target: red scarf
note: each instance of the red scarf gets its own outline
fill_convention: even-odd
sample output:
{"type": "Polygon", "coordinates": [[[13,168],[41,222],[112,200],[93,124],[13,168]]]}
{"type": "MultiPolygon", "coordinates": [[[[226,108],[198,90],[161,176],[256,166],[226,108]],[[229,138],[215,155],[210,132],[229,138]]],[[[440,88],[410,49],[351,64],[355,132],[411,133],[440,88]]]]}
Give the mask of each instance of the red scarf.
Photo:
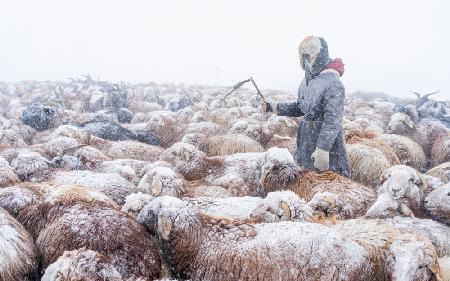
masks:
{"type": "Polygon", "coordinates": [[[344,68],[344,64],[340,58],[337,58],[333,60],[333,61],[326,65],[324,69],[333,69],[339,72],[340,76],[342,76],[343,75],[345,70],[344,68]]]}

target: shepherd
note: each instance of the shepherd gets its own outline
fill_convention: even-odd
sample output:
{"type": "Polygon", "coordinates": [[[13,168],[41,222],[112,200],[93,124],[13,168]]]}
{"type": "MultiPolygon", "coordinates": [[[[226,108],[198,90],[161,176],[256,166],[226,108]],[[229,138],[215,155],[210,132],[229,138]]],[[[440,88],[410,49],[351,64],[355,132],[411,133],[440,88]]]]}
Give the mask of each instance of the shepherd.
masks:
{"type": "Polygon", "coordinates": [[[291,103],[270,103],[262,101],[262,109],[266,112],[273,112],[279,116],[303,117],[299,125],[297,136],[297,150],[295,154],[295,158],[299,165],[309,170],[317,170],[321,172],[329,170],[337,172],[350,178],[350,171],[345,146],[343,127],[343,121],[345,89],[340,79],[344,72],[344,64],[340,58],[330,59],[327,44],[323,38],[314,36],[308,36],[299,45],[300,64],[305,73],[298,90],[298,101],[291,103]]]}

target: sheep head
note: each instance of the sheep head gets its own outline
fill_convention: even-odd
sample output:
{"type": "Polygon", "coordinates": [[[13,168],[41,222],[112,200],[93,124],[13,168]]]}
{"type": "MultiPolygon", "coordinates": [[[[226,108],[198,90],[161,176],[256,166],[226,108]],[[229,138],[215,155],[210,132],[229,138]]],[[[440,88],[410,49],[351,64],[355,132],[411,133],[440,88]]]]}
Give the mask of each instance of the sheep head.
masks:
{"type": "Polygon", "coordinates": [[[450,224],[450,184],[446,184],[435,189],[426,197],[424,201],[425,207],[430,214],[435,218],[447,224],[450,224]]]}
{"type": "Polygon", "coordinates": [[[276,222],[288,220],[303,221],[313,222],[313,211],[306,203],[306,202],[292,191],[278,191],[276,192],[270,192],[257,206],[252,212],[250,216],[252,221],[260,222],[276,222]]]}
{"type": "Polygon", "coordinates": [[[125,200],[125,202],[121,209],[121,211],[125,212],[133,216],[133,217],[137,217],[139,213],[143,208],[146,205],[154,199],[154,197],[148,194],[144,194],[144,193],[139,192],[137,193],[133,193],[127,196],[125,200]]]}
{"type": "Polygon", "coordinates": [[[385,171],[381,177],[382,186],[379,189],[379,193],[389,193],[395,201],[404,204],[414,211],[419,211],[424,192],[426,189],[426,182],[416,170],[410,167],[403,165],[398,165],[392,167],[385,171]]]}
{"type": "Polygon", "coordinates": [[[387,133],[394,134],[404,135],[412,131],[415,127],[415,125],[413,121],[410,116],[404,113],[398,112],[397,112],[392,115],[386,130],[387,133]]]}
{"type": "Polygon", "coordinates": [[[422,236],[415,234],[404,234],[395,238],[395,241],[390,245],[389,250],[391,254],[388,258],[388,267],[392,274],[392,280],[400,281],[413,280],[436,280],[438,273],[439,275],[438,256],[435,248],[430,240],[422,236]]]}
{"type": "Polygon", "coordinates": [[[271,147],[266,154],[265,164],[262,166],[261,171],[260,183],[263,187],[266,192],[284,189],[289,185],[296,181],[299,176],[300,168],[294,160],[288,149],[275,147],[271,147]]]}
{"type": "Polygon", "coordinates": [[[137,188],[154,196],[158,196],[165,195],[179,197],[184,193],[184,186],[183,179],[177,176],[175,172],[171,169],[166,167],[155,167],[145,174],[140,181],[137,188]]]}

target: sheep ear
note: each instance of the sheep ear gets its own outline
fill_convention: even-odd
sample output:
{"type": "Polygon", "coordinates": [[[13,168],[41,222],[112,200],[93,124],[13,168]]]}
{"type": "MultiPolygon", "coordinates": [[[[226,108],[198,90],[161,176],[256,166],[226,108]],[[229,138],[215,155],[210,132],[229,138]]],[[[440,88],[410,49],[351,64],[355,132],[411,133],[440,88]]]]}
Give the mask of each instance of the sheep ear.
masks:
{"type": "Polygon", "coordinates": [[[280,205],[284,212],[284,214],[289,220],[293,218],[292,215],[292,213],[290,209],[288,204],[284,201],[282,201],[280,205]]]}
{"type": "Polygon", "coordinates": [[[159,217],[158,218],[158,231],[162,239],[167,240],[168,240],[172,229],[172,220],[167,216],[162,213],[161,213],[159,217]]]}

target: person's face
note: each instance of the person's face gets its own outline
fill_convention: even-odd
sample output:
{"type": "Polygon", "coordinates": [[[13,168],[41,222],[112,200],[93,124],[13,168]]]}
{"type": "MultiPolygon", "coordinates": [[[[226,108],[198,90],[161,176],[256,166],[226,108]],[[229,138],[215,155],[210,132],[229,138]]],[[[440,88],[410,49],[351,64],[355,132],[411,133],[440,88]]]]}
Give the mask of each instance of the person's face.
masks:
{"type": "Polygon", "coordinates": [[[302,69],[306,71],[311,69],[311,56],[308,54],[302,54],[301,57],[301,65],[302,69]]]}

